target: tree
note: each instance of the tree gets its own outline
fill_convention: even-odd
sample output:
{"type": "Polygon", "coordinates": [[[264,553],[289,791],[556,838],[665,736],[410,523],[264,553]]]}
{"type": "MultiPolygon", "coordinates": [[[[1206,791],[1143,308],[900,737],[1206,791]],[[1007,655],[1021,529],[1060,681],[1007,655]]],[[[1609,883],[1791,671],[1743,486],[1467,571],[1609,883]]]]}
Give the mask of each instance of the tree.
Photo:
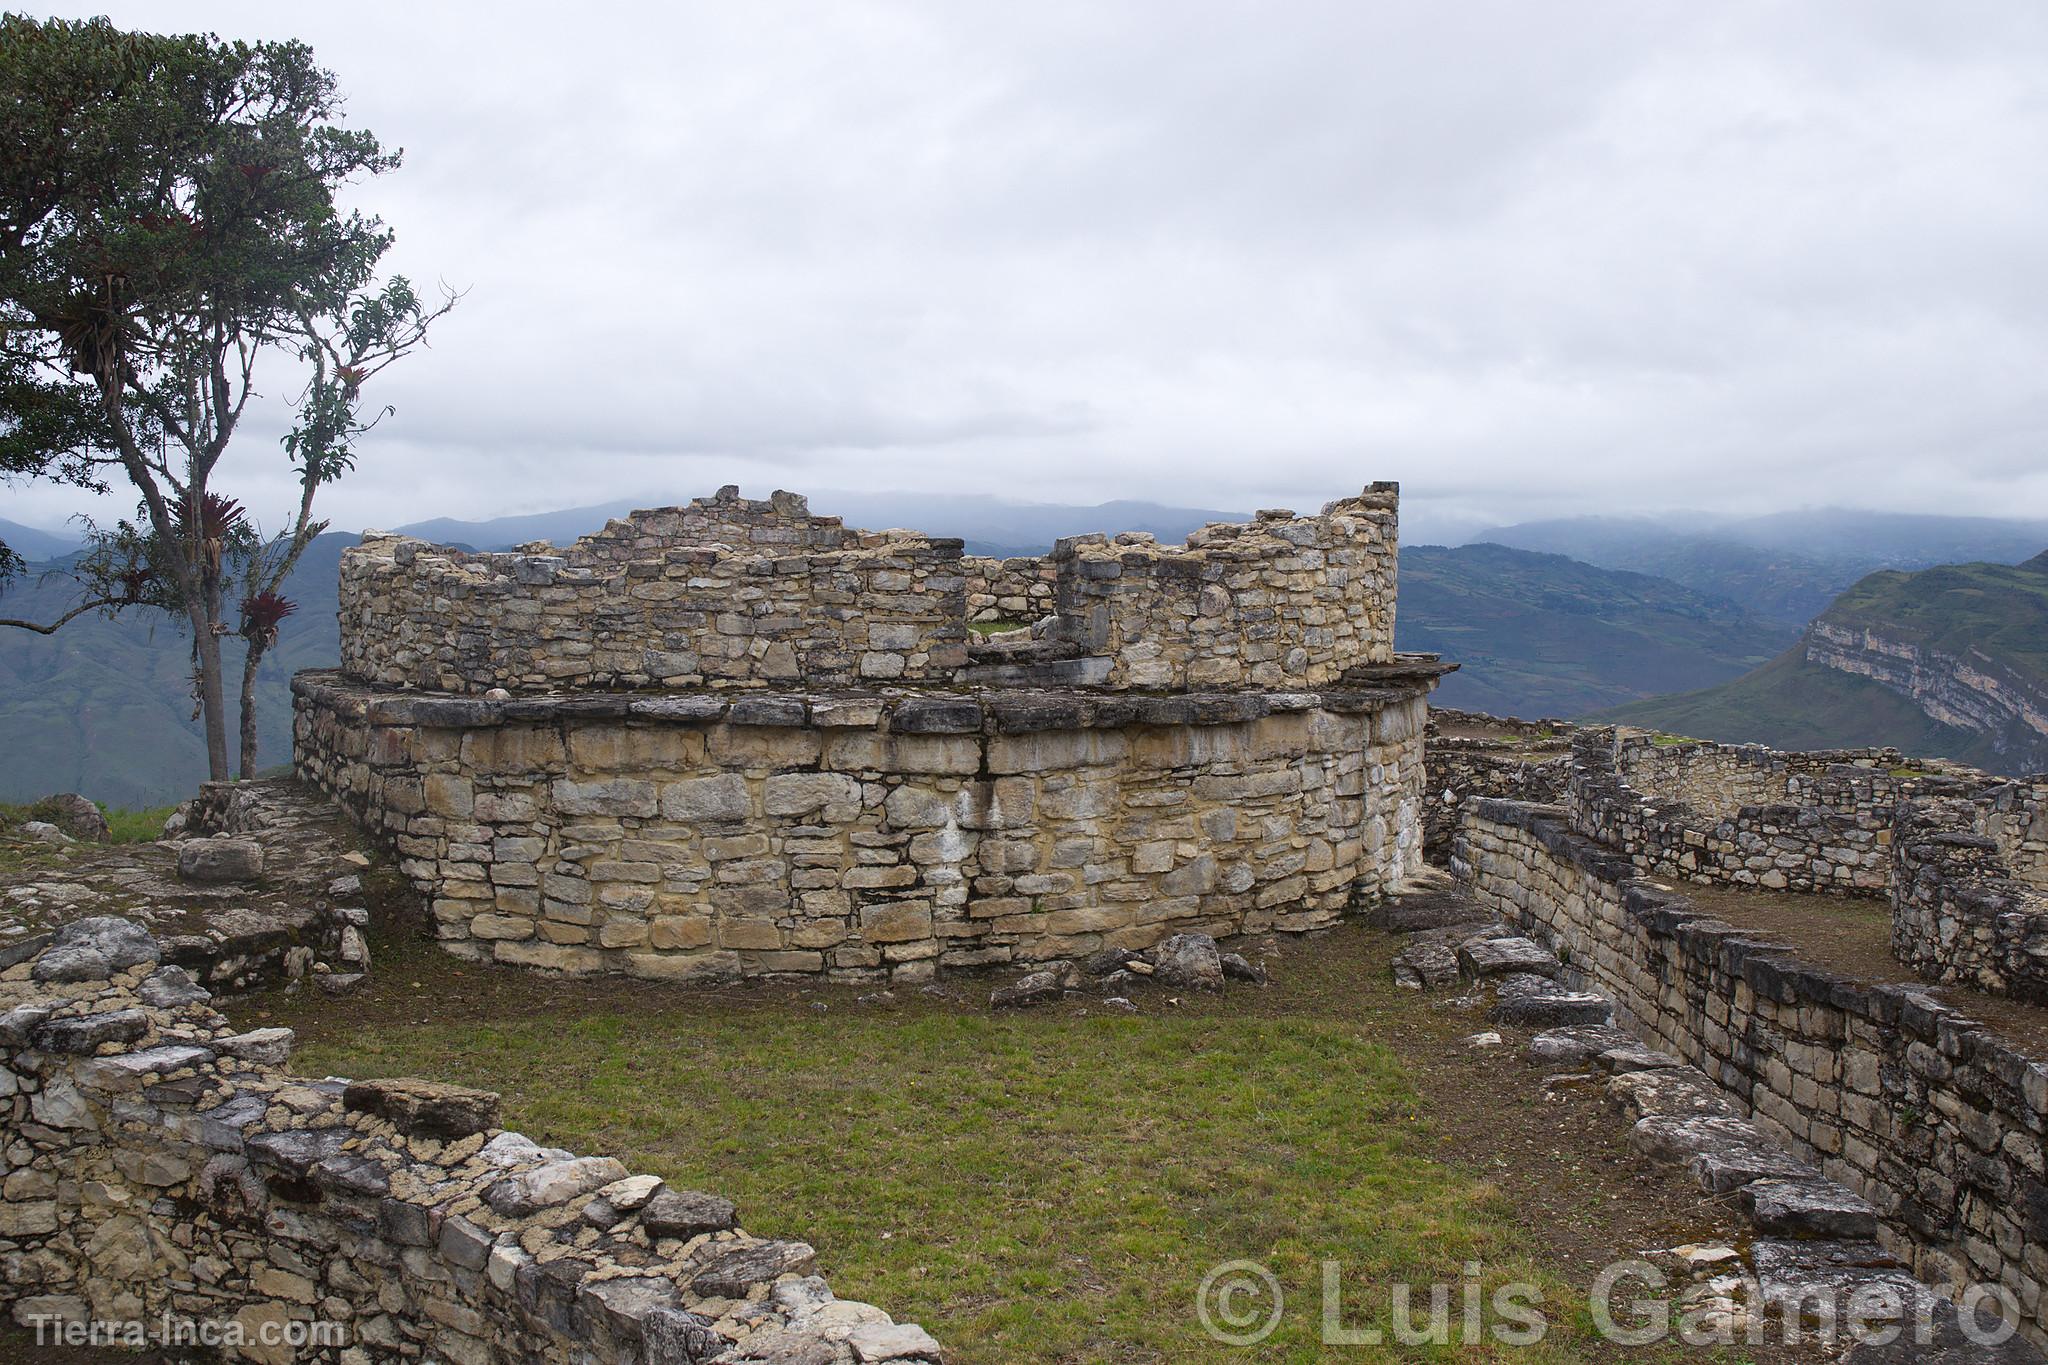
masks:
{"type": "Polygon", "coordinates": [[[245,640],[241,772],[254,768],[252,677],[290,607],[277,593],[324,523],[312,517],[317,491],[354,467],[354,442],[391,410],[365,408],[362,388],[374,375],[418,347],[459,296],[424,303],[404,277],[376,278],[393,236],[380,219],[337,207],[337,190],[400,164],[369,132],[341,128],[339,87],[303,44],[123,33],[104,20],[43,22],[9,14],[0,26],[0,278],[0,470],[99,487],[124,479],[140,497],[135,521],[95,532],[81,571],[87,595],[70,614],[150,605],[176,614],[192,632],[195,692],[214,780],[230,776],[221,639],[245,640]],[[293,467],[299,496],[284,527],[266,541],[211,483],[254,392],[258,361],[269,357],[303,377],[282,451],[293,467]]]}

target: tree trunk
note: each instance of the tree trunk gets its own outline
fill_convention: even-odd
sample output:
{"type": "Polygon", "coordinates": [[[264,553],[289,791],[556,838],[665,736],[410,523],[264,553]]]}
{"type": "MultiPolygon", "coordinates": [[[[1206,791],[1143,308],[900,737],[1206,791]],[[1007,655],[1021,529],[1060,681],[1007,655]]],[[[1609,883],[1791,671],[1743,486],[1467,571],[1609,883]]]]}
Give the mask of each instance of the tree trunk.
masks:
{"type": "Polygon", "coordinates": [[[195,655],[199,673],[200,709],[206,737],[210,780],[225,781],[232,778],[229,756],[222,660],[219,637],[213,633],[211,614],[202,602],[190,612],[195,632],[195,655]]]}
{"type": "Polygon", "coordinates": [[[258,736],[255,698],[257,673],[266,648],[265,637],[260,632],[249,642],[241,679],[240,702],[240,753],[239,772],[241,780],[246,781],[255,776],[257,768],[258,736]]]}

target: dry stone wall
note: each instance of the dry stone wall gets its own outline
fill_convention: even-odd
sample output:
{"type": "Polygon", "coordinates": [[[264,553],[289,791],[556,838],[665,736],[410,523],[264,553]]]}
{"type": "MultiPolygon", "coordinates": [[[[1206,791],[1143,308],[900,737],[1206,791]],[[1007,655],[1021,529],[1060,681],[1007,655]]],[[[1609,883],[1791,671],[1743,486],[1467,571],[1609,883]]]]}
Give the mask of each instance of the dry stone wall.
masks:
{"type": "Polygon", "coordinates": [[[1353,666],[1391,662],[1395,611],[1398,489],[1394,484],[1373,484],[1359,497],[1331,503],[1316,517],[1298,517],[1284,510],[1264,511],[1251,524],[1215,523],[1190,534],[1184,547],[1165,547],[1143,533],[1072,538],[1058,543],[1051,558],[1056,572],[1059,637],[1091,656],[1107,658],[1106,685],[1141,689],[1321,686],[1336,683],[1353,666]]]}
{"type": "Polygon", "coordinates": [[[2043,791],[2040,783],[1997,782],[1970,795],[1935,796],[1902,804],[1898,811],[1891,876],[1892,948],[1895,957],[1927,978],[2048,1004],[2048,884],[2037,854],[2043,791]]]}
{"type": "Polygon", "coordinates": [[[1893,813],[1910,782],[1892,774],[1902,761],[1895,750],[1786,755],[1754,746],[1723,746],[1695,742],[1666,748],[1640,736],[1618,736],[1611,728],[1581,731],[1573,740],[1573,769],[1565,799],[1574,828],[1632,857],[1642,870],[1666,876],[1763,889],[1881,896],[1889,889],[1893,813]],[[1716,792],[1716,779],[1726,778],[1727,790],[1716,792]]]}
{"type": "Polygon", "coordinates": [[[965,606],[970,622],[1027,625],[1054,614],[1057,605],[1056,572],[1049,560],[1030,556],[1002,559],[980,556],[964,556],[960,564],[965,580],[965,606]]]}
{"type": "Polygon", "coordinates": [[[1349,906],[1371,901],[1418,862],[1424,696],[1420,688],[1146,696],[1041,692],[587,696],[502,700],[392,695],[328,674],[295,679],[297,768],[391,847],[430,903],[447,947],[467,955],[548,968],[706,982],[779,972],[920,980],[939,968],[1072,956],[1106,946],[1141,948],[1178,931],[1233,933],[1327,927],[1349,906]]]}
{"type": "Polygon", "coordinates": [[[0,1202],[0,1296],[23,1327],[100,1323],[107,1332],[176,1330],[262,1364],[420,1359],[467,1365],[688,1365],[692,1362],[939,1362],[942,1353],[930,1336],[868,1304],[836,1300],[814,1270],[809,1244],[749,1236],[727,1200],[631,1174],[619,1161],[549,1149],[497,1126],[497,1096],[429,1082],[314,1079],[289,1072],[290,1030],[235,1031],[180,969],[159,967],[157,945],[132,922],[108,918],[70,926],[71,938],[0,974],[0,1104],[6,1113],[4,1202],[0,1202]],[[103,960],[99,975],[75,970],[84,944],[103,960]]]}
{"type": "Polygon", "coordinates": [[[834,518],[813,518],[794,494],[754,503],[727,491],[684,508],[638,513],[560,551],[541,544],[512,553],[470,554],[406,537],[372,536],[343,554],[340,582],[341,663],[350,675],[387,686],[474,693],[492,689],[832,685],[868,679],[948,679],[967,662],[961,543],[898,531],[876,535],[848,531],[834,518]]]}
{"type": "Polygon", "coordinates": [[[1448,862],[1463,802],[1476,796],[1548,803],[1562,800],[1571,774],[1570,738],[1577,728],[1561,720],[1524,721],[1432,706],[1425,745],[1424,855],[1436,863],[1448,862]]]}
{"type": "Polygon", "coordinates": [[[1618,1006],[1622,1021],[1654,1045],[1700,1068],[1760,1127],[1880,1208],[1890,1245],[1908,1255],[1921,1278],[1940,1285],[1994,1280],[2012,1291],[2025,1313],[2025,1331],[2036,1343],[2048,1338],[2048,1182],[2048,1068],[2026,1058],[1979,1024],[1905,987],[1860,984],[1805,965],[1787,949],[1754,940],[1637,877],[1635,863],[1574,831],[1560,808],[1484,799],[1466,805],[1453,867],[1478,900],[1545,942],[1618,1006]]]}
{"type": "Polygon", "coordinates": [[[542,542],[509,553],[473,554],[406,537],[370,536],[342,556],[340,599],[343,672],[381,686],[469,693],[574,688],[836,686],[867,682],[1063,681],[1152,690],[1325,687],[1354,667],[1392,662],[1398,487],[1378,484],[1309,518],[1268,511],[1250,525],[1211,524],[1171,548],[1140,532],[1063,540],[1048,559],[964,559],[961,542],[907,531],[861,532],[810,514],[803,498],[785,492],[757,503],[729,488],[682,508],[638,512],[560,551],[542,542]],[[1032,638],[974,655],[968,622],[1051,622],[1032,638]]]}

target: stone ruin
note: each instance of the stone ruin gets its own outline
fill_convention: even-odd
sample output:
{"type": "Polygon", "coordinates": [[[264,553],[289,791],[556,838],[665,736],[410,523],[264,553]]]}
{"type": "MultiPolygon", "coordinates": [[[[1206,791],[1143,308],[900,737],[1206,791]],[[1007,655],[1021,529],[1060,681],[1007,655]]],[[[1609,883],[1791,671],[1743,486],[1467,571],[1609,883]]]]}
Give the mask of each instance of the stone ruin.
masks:
{"type": "Polygon", "coordinates": [[[422,1360],[458,1365],[694,1365],[698,1362],[939,1365],[944,1352],[928,1334],[868,1303],[837,1298],[816,1273],[810,1244],[749,1235],[730,1200],[631,1172],[618,1160],[542,1146],[498,1124],[498,1095],[429,1081],[316,1079],[288,1069],[295,1036],[286,1028],[233,1029],[189,971],[165,961],[164,945],[131,919],[101,916],[72,921],[0,967],[0,1113],[5,1113],[7,1178],[0,1206],[1,1301],[27,1330],[121,1328],[95,1345],[144,1345],[126,1332],[158,1331],[166,1360],[217,1356],[269,1364],[422,1360]]]}
{"type": "MultiPolygon", "coordinates": [[[[1737,928],[1700,908],[1682,883],[1884,900],[1890,908],[1892,956],[1923,979],[2048,1004],[2048,777],[2009,779],[1888,749],[1788,752],[1553,723],[1490,721],[1491,737],[1470,733],[1431,752],[1429,801],[1452,812],[1451,869],[1473,899],[1546,955],[1558,982],[1596,998],[1622,1029],[1587,1035],[1608,1052],[1609,1098],[1634,1122],[1634,1144],[1648,1154],[1687,1161],[1709,1193],[1737,1195],[1766,1235],[1799,1203],[1801,1256],[1836,1256],[1827,1274],[1896,1279],[1902,1266],[1933,1286],[1997,1285],[2011,1295],[2019,1334],[2038,1345],[2048,1333],[2048,1070],[2035,1047],[1910,984],[1873,984],[1812,963],[1759,928],[1737,928]]],[[[2013,1352],[1941,1358],[2039,1360],[2016,1344],[2013,1352]]]]}
{"type": "Polygon", "coordinates": [[[946,968],[1034,962],[1151,945],[1173,934],[1313,930],[1376,898],[1421,863],[1422,740],[1428,691],[1451,664],[1393,653],[1398,488],[1377,483],[1308,517],[1268,510],[1247,524],[1210,524],[1173,547],[1138,532],[1063,539],[1042,561],[969,559],[960,540],[850,529],[789,492],[747,501],[733,487],[678,508],[639,512],[571,545],[482,554],[373,534],[341,561],[341,668],[295,678],[295,767],[397,855],[454,954],[536,967],[707,983],[780,973],[916,982],[946,968]]]}

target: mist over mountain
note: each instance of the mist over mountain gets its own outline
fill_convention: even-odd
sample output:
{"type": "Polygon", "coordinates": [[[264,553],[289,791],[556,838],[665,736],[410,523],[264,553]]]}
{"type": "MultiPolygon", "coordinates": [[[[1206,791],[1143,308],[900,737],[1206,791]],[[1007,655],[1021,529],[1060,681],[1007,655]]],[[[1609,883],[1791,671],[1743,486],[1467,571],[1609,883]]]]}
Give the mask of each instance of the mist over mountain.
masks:
{"type": "Polygon", "coordinates": [[[26,561],[34,562],[54,560],[74,552],[80,548],[83,542],[79,536],[43,530],[0,518],[0,544],[5,544],[26,561]]]}
{"type": "Polygon", "coordinates": [[[1707,595],[1726,598],[1767,619],[1801,626],[1825,610],[1837,595],[1876,569],[1920,569],[1939,564],[1978,561],[2012,563],[2037,553],[2048,540],[2048,522],[1871,512],[1822,508],[1736,519],[1684,512],[1655,517],[1583,517],[1524,523],[1490,529],[1474,539],[1569,556],[1592,564],[1665,577],[1707,595]]]}

